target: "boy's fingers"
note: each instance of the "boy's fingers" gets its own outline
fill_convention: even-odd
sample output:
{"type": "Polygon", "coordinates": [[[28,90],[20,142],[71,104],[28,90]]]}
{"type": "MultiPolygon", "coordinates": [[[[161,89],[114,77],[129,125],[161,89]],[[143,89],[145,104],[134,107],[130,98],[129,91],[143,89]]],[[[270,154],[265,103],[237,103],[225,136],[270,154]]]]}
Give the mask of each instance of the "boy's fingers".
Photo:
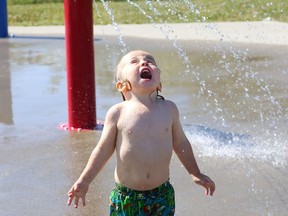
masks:
{"type": "Polygon", "coordinates": [[[207,186],[207,191],[206,195],[208,195],[209,194],[209,190],[210,190],[210,195],[213,196],[215,189],[215,185],[213,181],[212,181],[208,183],[207,186]]]}
{"type": "Polygon", "coordinates": [[[209,193],[209,187],[205,187],[205,195],[208,195],[209,193]]]}
{"type": "Polygon", "coordinates": [[[83,206],[86,206],[85,196],[84,198],[83,196],[82,200],[83,206]]]}
{"type": "Polygon", "coordinates": [[[213,182],[213,186],[211,190],[210,188],[210,194],[212,197],[214,193],[216,188],[215,189],[215,184],[213,182]]]}
{"type": "Polygon", "coordinates": [[[67,205],[71,205],[72,199],[73,198],[69,197],[67,203],[67,205]]]}
{"type": "Polygon", "coordinates": [[[74,195],[73,194],[69,194],[68,192],[68,198],[69,196],[67,203],[67,205],[71,205],[72,201],[73,201],[74,195]]]}
{"type": "Polygon", "coordinates": [[[215,189],[216,188],[212,188],[211,190],[210,188],[210,195],[213,196],[215,189]]]}
{"type": "Polygon", "coordinates": [[[77,208],[78,208],[79,197],[77,195],[75,198],[74,207],[77,208]]]}
{"type": "Polygon", "coordinates": [[[207,180],[207,179],[205,180],[201,180],[197,183],[201,185],[205,188],[205,195],[209,195],[210,194],[212,196],[215,190],[215,185],[213,181],[211,180],[207,180]]]}

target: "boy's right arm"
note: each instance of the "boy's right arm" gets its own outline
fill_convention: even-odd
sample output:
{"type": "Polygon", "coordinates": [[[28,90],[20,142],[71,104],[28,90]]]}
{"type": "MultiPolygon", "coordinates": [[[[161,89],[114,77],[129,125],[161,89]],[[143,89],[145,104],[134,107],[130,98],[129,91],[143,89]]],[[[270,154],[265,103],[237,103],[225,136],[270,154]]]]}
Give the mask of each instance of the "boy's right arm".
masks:
{"type": "Polygon", "coordinates": [[[82,199],[83,206],[85,206],[85,197],[88,190],[89,186],[92,181],[112,155],[115,149],[116,142],[117,128],[117,123],[119,116],[119,111],[115,105],[108,111],[105,120],[103,131],[100,139],[97,145],[93,151],[84,170],[77,181],[74,184],[68,192],[68,200],[67,204],[70,205],[74,198],[74,203],[75,203],[74,207],[76,208],[78,207],[79,199],[82,199]]]}

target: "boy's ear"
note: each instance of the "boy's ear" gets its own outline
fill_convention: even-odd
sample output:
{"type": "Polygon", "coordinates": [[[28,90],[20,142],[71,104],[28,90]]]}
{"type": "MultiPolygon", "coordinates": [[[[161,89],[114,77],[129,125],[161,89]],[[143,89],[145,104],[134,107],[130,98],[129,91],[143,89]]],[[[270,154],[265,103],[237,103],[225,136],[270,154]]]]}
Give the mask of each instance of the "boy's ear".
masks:
{"type": "Polygon", "coordinates": [[[127,79],[124,83],[126,87],[126,90],[129,91],[132,89],[131,83],[130,83],[127,79]]]}
{"type": "Polygon", "coordinates": [[[121,92],[130,91],[131,89],[131,85],[129,81],[119,82],[119,81],[114,85],[116,85],[116,89],[120,92],[123,93],[121,92]]]}
{"type": "Polygon", "coordinates": [[[160,81],[159,85],[156,90],[161,92],[162,90],[162,83],[160,81]]]}
{"type": "Polygon", "coordinates": [[[115,87],[116,85],[116,89],[120,92],[123,92],[125,89],[125,87],[123,83],[118,81],[117,83],[116,81],[115,87]]]}

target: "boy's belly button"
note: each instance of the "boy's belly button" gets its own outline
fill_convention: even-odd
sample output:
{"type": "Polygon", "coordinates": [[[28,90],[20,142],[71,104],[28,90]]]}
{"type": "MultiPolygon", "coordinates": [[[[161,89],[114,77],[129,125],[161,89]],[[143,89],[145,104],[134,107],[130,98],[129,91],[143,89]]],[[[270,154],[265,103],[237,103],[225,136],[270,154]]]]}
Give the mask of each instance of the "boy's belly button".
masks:
{"type": "Polygon", "coordinates": [[[149,179],[150,177],[150,173],[147,173],[146,178],[149,179]]]}

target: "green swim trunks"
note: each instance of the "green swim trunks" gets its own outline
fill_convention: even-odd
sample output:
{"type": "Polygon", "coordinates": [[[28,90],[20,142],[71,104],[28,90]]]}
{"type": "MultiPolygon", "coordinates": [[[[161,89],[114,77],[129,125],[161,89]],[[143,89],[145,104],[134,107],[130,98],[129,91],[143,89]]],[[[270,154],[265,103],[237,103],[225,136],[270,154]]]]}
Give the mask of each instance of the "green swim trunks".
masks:
{"type": "Polygon", "coordinates": [[[141,191],[133,190],[116,183],[116,186],[111,193],[110,198],[110,216],[154,216],[158,215],[165,216],[173,216],[175,211],[175,198],[174,189],[168,180],[167,182],[154,189],[146,191],[141,191]]]}

